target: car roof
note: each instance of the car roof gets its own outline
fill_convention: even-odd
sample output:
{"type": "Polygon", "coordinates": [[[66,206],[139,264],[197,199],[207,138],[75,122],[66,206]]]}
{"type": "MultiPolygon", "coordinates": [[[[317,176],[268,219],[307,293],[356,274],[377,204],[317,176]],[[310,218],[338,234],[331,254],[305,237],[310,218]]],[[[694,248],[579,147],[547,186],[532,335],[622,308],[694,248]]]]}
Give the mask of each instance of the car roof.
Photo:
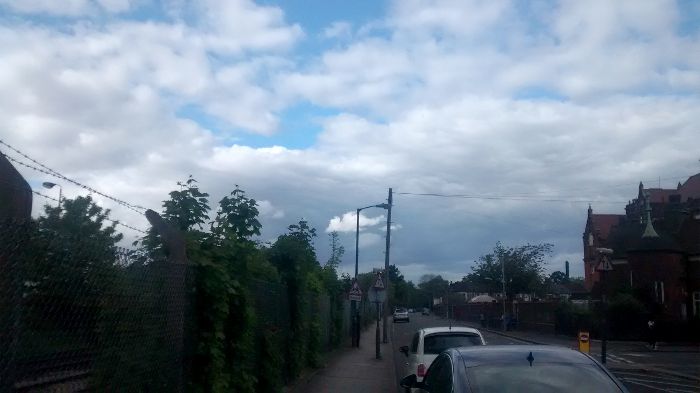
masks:
{"type": "Polygon", "coordinates": [[[454,348],[447,351],[453,356],[458,356],[463,360],[465,367],[472,367],[486,364],[507,363],[527,363],[531,354],[534,362],[581,364],[596,364],[590,357],[578,351],[568,348],[549,345],[494,345],[490,346],[482,346],[454,348]]]}
{"type": "Polygon", "coordinates": [[[438,333],[447,333],[451,332],[466,333],[481,334],[477,329],[466,327],[462,327],[456,326],[450,327],[446,326],[444,327],[434,327],[421,329],[425,335],[433,334],[438,333]]]}

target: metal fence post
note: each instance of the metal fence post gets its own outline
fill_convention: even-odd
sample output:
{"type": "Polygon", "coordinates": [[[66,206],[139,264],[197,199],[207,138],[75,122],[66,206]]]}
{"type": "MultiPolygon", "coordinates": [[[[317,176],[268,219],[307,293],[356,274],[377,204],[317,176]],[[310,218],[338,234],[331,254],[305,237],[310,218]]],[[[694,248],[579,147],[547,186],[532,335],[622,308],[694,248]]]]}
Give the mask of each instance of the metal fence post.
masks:
{"type": "Polygon", "coordinates": [[[168,262],[173,268],[168,272],[166,284],[170,295],[167,300],[166,313],[166,330],[168,334],[169,344],[176,357],[173,361],[173,365],[177,368],[173,373],[175,393],[184,392],[184,370],[185,366],[184,339],[184,332],[185,294],[185,274],[187,262],[184,236],[180,231],[167,222],[157,213],[149,209],[145,214],[149,222],[161,237],[168,252],[168,262]]]}

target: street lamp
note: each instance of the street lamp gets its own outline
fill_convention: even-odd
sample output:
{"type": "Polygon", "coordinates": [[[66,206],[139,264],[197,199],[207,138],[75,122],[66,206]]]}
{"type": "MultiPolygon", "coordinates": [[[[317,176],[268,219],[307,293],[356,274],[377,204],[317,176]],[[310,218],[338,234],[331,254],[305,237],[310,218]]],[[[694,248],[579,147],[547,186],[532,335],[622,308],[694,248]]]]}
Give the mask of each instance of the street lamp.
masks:
{"type": "MultiPolygon", "coordinates": [[[[375,207],[384,208],[388,208],[388,204],[378,204],[376,205],[372,205],[356,209],[356,227],[355,262],[355,267],[354,276],[355,280],[357,280],[359,265],[359,228],[360,212],[366,209],[375,207]]],[[[352,300],[351,304],[353,319],[353,329],[352,327],[353,334],[352,339],[352,343],[354,347],[359,347],[360,334],[359,319],[359,314],[356,301],[352,300]]]]}
{"type": "Polygon", "coordinates": [[[43,181],[42,186],[47,189],[52,189],[52,188],[57,186],[59,189],[58,207],[60,208],[61,207],[62,193],[62,187],[58,184],[51,182],[44,182],[43,181]]]}

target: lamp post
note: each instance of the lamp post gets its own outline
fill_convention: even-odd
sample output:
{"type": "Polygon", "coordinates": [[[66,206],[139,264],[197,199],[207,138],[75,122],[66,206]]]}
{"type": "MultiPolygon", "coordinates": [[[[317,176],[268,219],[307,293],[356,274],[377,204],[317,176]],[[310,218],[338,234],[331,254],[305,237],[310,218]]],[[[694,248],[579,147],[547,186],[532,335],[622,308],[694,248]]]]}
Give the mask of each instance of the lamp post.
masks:
{"type": "Polygon", "coordinates": [[[51,182],[44,182],[43,181],[42,186],[47,189],[52,189],[52,188],[57,186],[59,189],[58,207],[60,208],[61,207],[62,195],[62,187],[58,184],[51,182]]]}
{"type": "MultiPolygon", "coordinates": [[[[357,302],[355,300],[351,301],[352,317],[352,347],[359,347],[360,335],[359,313],[357,307],[357,302]]],[[[354,278],[357,280],[359,265],[359,230],[360,212],[366,209],[375,207],[384,208],[386,204],[378,204],[376,205],[372,205],[356,209],[356,227],[355,262],[354,278]]]]}
{"type": "Polygon", "coordinates": [[[506,314],[506,290],[505,267],[505,262],[504,258],[500,257],[498,258],[501,260],[502,276],[502,302],[503,306],[502,321],[502,327],[503,331],[507,331],[506,314]]]}

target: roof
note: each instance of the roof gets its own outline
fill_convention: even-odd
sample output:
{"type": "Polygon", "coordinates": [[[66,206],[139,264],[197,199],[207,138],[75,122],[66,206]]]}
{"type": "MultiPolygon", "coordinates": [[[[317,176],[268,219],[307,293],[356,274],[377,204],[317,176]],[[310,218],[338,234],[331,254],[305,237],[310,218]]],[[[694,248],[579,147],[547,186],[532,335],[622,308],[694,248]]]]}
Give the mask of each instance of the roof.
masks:
{"type": "Polygon", "coordinates": [[[469,303],[488,303],[495,302],[498,301],[494,298],[490,296],[486,295],[479,295],[469,300],[469,303]]]}
{"type": "Polygon", "coordinates": [[[680,195],[681,202],[686,202],[689,198],[700,199],[700,172],[688,178],[685,183],[681,184],[675,189],[649,188],[644,189],[644,193],[648,193],[650,197],[650,203],[668,203],[671,195],[680,195]]]}
{"type": "Polygon", "coordinates": [[[665,203],[669,202],[670,196],[673,195],[679,194],[679,191],[675,189],[648,188],[647,188],[644,191],[649,194],[650,198],[650,203],[665,203]]]}
{"type": "Polygon", "coordinates": [[[612,227],[619,224],[624,215],[610,214],[592,214],[591,218],[594,230],[599,232],[600,236],[604,239],[607,239],[612,227]]]}
{"type": "Polygon", "coordinates": [[[690,177],[679,189],[683,202],[687,201],[688,198],[700,199],[700,172],[690,177]]]}
{"type": "Polygon", "coordinates": [[[462,347],[453,349],[453,353],[459,354],[464,363],[465,367],[472,367],[485,364],[502,363],[518,363],[523,362],[527,363],[530,352],[533,358],[533,362],[589,364],[596,364],[591,358],[584,354],[573,349],[558,346],[548,345],[490,345],[488,346],[462,347]]]}
{"type": "Polygon", "coordinates": [[[477,329],[465,327],[452,326],[452,327],[445,326],[443,327],[434,327],[421,329],[425,335],[440,333],[446,333],[453,332],[466,333],[481,334],[477,329]]]}

